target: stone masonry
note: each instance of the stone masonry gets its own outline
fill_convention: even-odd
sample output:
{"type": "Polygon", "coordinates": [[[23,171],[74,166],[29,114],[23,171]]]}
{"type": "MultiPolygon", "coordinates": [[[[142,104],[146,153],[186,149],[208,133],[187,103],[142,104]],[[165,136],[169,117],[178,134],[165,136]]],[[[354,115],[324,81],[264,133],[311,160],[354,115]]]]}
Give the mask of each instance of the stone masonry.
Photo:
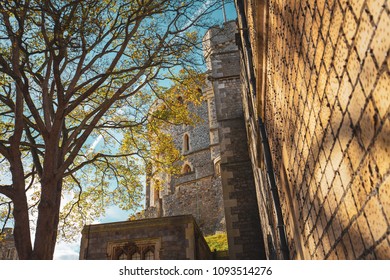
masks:
{"type": "Polygon", "coordinates": [[[0,235],[0,260],[14,260],[18,259],[18,256],[17,251],[15,245],[13,234],[13,229],[11,228],[5,228],[2,235],[0,235]]]}
{"type": "Polygon", "coordinates": [[[169,131],[174,141],[174,144],[184,157],[184,161],[177,163],[183,167],[182,174],[174,176],[166,174],[158,174],[151,179],[147,186],[147,202],[146,217],[171,216],[188,214],[192,214],[200,227],[204,235],[211,235],[217,232],[226,232],[222,192],[222,183],[220,174],[216,172],[219,164],[219,160],[220,156],[218,139],[215,139],[209,116],[213,112],[206,96],[200,106],[189,105],[188,109],[201,119],[194,126],[186,125],[170,126],[169,131]],[[154,191],[156,179],[162,186],[158,192],[154,191]],[[190,170],[184,172],[184,166],[188,166],[190,170]],[[188,143],[184,142],[187,136],[188,143]]]}
{"type": "Polygon", "coordinates": [[[153,181],[157,178],[151,179],[147,187],[148,207],[146,211],[148,217],[193,214],[204,235],[213,234],[219,231],[227,231],[229,247],[229,258],[234,259],[258,259],[265,258],[263,241],[257,205],[255,188],[251,163],[248,152],[245,124],[240,93],[241,87],[239,53],[235,42],[236,22],[226,22],[222,27],[213,27],[205,35],[204,53],[208,70],[208,82],[202,90],[204,101],[201,106],[188,108],[204,120],[193,126],[173,126],[170,130],[177,148],[182,152],[184,159],[182,163],[184,172],[179,176],[172,177],[162,174],[158,175],[164,183],[163,188],[157,193],[153,191],[153,181]]]}
{"type": "Polygon", "coordinates": [[[191,215],[180,215],[182,216],[154,218],[140,220],[110,223],[85,226],[83,230],[80,249],[80,259],[93,260],[114,260],[119,258],[118,252],[122,251],[128,254],[127,259],[132,259],[131,255],[135,253],[140,253],[140,259],[144,259],[145,250],[153,252],[153,259],[159,260],[212,259],[213,257],[203,236],[199,228],[191,215]],[[136,246],[137,250],[126,249],[132,246],[136,246]]]}
{"type": "Polygon", "coordinates": [[[222,29],[218,27],[212,28],[206,33],[205,38],[204,52],[209,73],[209,90],[215,95],[216,120],[218,124],[218,137],[220,142],[221,160],[221,170],[226,223],[229,247],[229,254],[231,259],[260,259],[265,257],[261,233],[261,229],[256,199],[256,195],[250,159],[248,155],[248,149],[240,91],[241,82],[240,77],[240,68],[238,48],[235,43],[236,22],[226,22],[222,29]]]}
{"type": "MultiPolygon", "coordinates": [[[[272,154],[275,177],[279,192],[291,259],[390,259],[390,94],[389,72],[390,54],[390,19],[389,2],[385,0],[305,0],[290,1],[274,0],[268,1],[256,0],[241,1],[235,0],[239,15],[240,36],[243,64],[254,72],[255,84],[251,84],[249,79],[243,89],[243,98],[260,211],[262,220],[267,221],[263,227],[263,235],[272,239],[274,230],[267,225],[274,220],[274,211],[267,201],[268,186],[264,171],[263,157],[257,123],[260,117],[265,123],[272,154]]],[[[272,244],[268,244],[267,255],[271,257],[272,251],[269,247],[274,247],[278,258],[280,246],[275,238],[272,244]]]]}

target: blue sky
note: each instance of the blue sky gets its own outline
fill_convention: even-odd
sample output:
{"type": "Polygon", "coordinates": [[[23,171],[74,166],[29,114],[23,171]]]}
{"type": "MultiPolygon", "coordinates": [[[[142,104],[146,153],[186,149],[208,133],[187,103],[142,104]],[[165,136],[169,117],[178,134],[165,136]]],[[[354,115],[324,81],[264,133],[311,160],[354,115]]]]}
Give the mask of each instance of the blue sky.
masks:
{"type": "MultiPolygon", "coordinates": [[[[54,260],[72,260],[79,259],[79,254],[81,234],[76,241],[72,243],[60,242],[56,245],[54,256],[54,260]]],[[[111,206],[106,211],[106,215],[94,223],[105,223],[121,221],[127,220],[129,216],[130,212],[121,210],[121,209],[115,206],[111,206]]]]}
{"type": "MultiPolygon", "coordinates": [[[[79,250],[81,234],[75,243],[71,243],[59,242],[56,247],[55,253],[54,255],[54,259],[59,260],[73,260],[79,258],[79,250]]],[[[105,223],[121,221],[127,220],[130,214],[133,214],[128,211],[124,211],[119,208],[115,206],[110,206],[106,211],[105,216],[94,222],[97,223],[105,223]]],[[[225,8],[226,12],[227,20],[232,20],[236,18],[236,14],[234,4],[227,4],[225,8]]],[[[222,10],[214,15],[222,24],[223,20],[223,15],[222,10]]],[[[96,142],[95,146],[97,149],[100,143],[96,142]]]]}

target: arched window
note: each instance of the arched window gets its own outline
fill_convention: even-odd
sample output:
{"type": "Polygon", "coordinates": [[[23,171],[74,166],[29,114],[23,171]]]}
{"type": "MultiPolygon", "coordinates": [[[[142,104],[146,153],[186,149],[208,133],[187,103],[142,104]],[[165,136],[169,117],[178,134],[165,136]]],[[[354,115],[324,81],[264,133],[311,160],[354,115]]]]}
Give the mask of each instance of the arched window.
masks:
{"type": "Polygon", "coordinates": [[[145,256],[145,260],[154,260],[154,253],[150,250],[146,252],[145,256]]]}
{"type": "Polygon", "coordinates": [[[136,252],[131,256],[132,261],[133,260],[140,260],[141,258],[141,257],[140,253],[136,252]]]}
{"type": "Polygon", "coordinates": [[[189,140],[190,142],[189,136],[188,134],[184,134],[183,139],[183,151],[185,152],[189,151],[190,145],[189,140]]]}
{"type": "Polygon", "coordinates": [[[221,174],[220,160],[219,162],[218,160],[215,164],[215,174],[218,176],[222,175],[221,174]]]}
{"type": "Polygon", "coordinates": [[[183,167],[182,172],[182,174],[187,174],[192,172],[192,170],[189,164],[185,164],[183,167]]]}
{"type": "Polygon", "coordinates": [[[161,242],[157,239],[153,240],[148,239],[148,240],[126,241],[122,241],[111,243],[110,241],[108,245],[107,255],[108,259],[125,260],[152,260],[159,259],[159,251],[161,247],[161,242]]]}
{"type": "Polygon", "coordinates": [[[221,157],[219,156],[213,160],[214,162],[214,171],[216,176],[220,176],[221,174],[221,157]]]}
{"type": "Polygon", "coordinates": [[[159,180],[156,180],[154,186],[154,204],[158,203],[159,199],[160,199],[160,195],[161,183],[159,180]]]}
{"type": "Polygon", "coordinates": [[[127,255],[123,252],[119,255],[118,259],[121,260],[127,260],[127,255]]]}

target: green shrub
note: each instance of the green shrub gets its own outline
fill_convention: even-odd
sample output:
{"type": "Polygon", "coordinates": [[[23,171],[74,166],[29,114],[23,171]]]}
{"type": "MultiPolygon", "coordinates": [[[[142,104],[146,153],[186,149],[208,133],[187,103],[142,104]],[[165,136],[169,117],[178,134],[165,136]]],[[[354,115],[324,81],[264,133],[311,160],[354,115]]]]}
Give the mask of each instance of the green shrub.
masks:
{"type": "Polygon", "coordinates": [[[224,251],[228,250],[228,246],[227,235],[226,233],[217,233],[217,234],[206,236],[205,239],[208,244],[211,251],[224,251]]]}

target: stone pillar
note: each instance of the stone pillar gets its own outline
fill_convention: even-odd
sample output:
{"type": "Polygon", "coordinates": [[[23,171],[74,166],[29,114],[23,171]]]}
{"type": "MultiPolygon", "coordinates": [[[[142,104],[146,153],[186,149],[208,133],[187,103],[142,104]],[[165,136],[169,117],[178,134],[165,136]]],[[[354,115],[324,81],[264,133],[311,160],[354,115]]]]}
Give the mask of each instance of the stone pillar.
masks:
{"type": "Polygon", "coordinates": [[[231,259],[265,259],[264,247],[258,211],[253,173],[248,151],[246,131],[241,98],[240,61],[238,49],[235,43],[236,23],[232,21],[224,24],[223,28],[215,27],[210,29],[205,36],[206,42],[204,46],[204,51],[209,73],[209,78],[214,96],[216,116],[218,125],[218,137],[220,142],[221,158],[221,172],[225,213],[229,247],[229,254],[231,259]]]}

